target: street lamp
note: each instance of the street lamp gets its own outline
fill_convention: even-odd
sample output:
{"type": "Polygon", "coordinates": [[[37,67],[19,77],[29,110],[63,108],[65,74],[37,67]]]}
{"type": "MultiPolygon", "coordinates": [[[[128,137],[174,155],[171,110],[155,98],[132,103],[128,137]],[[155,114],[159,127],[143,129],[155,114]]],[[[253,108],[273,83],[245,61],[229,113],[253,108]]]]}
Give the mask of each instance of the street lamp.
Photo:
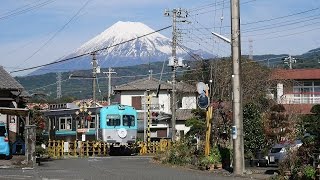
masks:
{"type": "Polygon", "coordinates": [[[214,32],[212,32],[212,34],[220,39],[221,39],[226,42],[230,44],[231,44],[231,40],[230,39],[219,34],[214,32]]]}
{"type": "Polygon", "coordinates": [[[234,173],[240,175],[245,171],[244,160],[244,149],[243,144],[244,146],[243,133],[243,116],[241,91],[241,79],[240,81],[241,73],[240,63],[241,61],[240,36],[239,11],[234,6],[239,3],[237,0],[235,0],[232,5],[232,20],[232,32],[231,36],[232,36],[231,40],[217,33],[213,32],[211,33],[215,36],[230,44],[232,53],[232,64],[233,68],[232,79],[232,104],[233,124],[232,129],[233,149],[234,169],[234,173]]]}

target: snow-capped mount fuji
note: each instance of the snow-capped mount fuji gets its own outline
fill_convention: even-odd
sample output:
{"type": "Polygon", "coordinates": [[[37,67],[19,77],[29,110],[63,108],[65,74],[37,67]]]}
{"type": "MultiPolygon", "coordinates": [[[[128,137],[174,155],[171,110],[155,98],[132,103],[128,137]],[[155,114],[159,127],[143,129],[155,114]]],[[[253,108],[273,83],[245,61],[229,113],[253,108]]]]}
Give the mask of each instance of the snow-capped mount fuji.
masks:
{"type": "MultiPolygon", "coordinates": [[[[106,47],[110,47],[100,53],[108,58],[109,57],[139,57],[158,56],[169,55],[171,52],[171,40],[168,38],[157,32],[140,38],[127,43],[120,44],[119,46],[111,47],[112,45],[121,43],[144,35],[148,33],[154,32],[155,31],[143,23],[137,22],[125,22],[119,21],[109,28],[100,34],[84,44],[77,50],[76,49],[76,54],[81,54],[89,52],[106,47]]],[[[182,54],[183,52],[181,50],[177,50],[177,54],[182,54]]]]}
{"type": "MultiPolygon", "coordinates": [[[[162,61],[170,56],[172,52],[171,43],[171,39],[168,38],[152,29],[146,25],[140,22],[125,22],[119,21],[92,39],[86,42],[73,53],[63,58],[64,59],[92,52],[101,49],[105,49],[98,52],[97,58],[100,66],[104,68],[107,67],[111,67],[128,66],[140,64],[144,64],[149,62],[162,61]],[[146,36],[142,36],[149,33],[153,33],[146,36]]],[[[60,71],[71,71],[83,69],[91,69],[92,65],[90,64],[92,57],[88,56],[83,56],[83,57],[51,65],[37,70],[30,74],[31,75],[45,74],[46,73],[60,71]]],[[[191,53],[197,52],[200,56],[207,57],[212,56],[208,53],[201,50],[196,51],[185,47],[184,49],[191,53]]],[[[177,48],[177,55],[189,59],[191,58],[185,51],[180,48],[177,48]]]]}

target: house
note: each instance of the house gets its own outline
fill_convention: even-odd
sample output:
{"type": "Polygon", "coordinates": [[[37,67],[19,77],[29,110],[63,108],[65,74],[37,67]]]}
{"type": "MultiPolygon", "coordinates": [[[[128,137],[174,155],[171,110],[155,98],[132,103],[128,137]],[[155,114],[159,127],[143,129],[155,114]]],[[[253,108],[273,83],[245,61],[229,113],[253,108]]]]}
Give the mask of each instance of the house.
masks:
{"type": "MultiPolygon", "coordinates": [[[[147,116],[145,112],[147,111],[146,98],[148,92],[151,97],[150,106],[151,114],[151,118],[152,122],[150,127],[151,133],[151,139],[162,138],[171,138],[171,118],[172,110],[171,112],[172,100],[171,102],[172,94],[172,84],[165,82],[160,82],[161,85],[159,90],[158,97],[156,97],[157,90],[159,85],[159,80],[151,77],[140,79],[124,84],[115,87],[114,90],[115,93],[120,95],[120,104],[132,106],[138,111],[138,138],[143,139],[144,122],[147,121],[147,116]]],[[[177,82],[177,97],[176,124],[175,128],[177,132],[177,136],[182,137],[188,132],[190,128],[185,125],[185,121],[192,116],[191,110],[196,108],[197,104],[196,94],[197,96],[196,86],[192,86],[186,83],[182,82],[177,82]]]]}
{"type": "Polygon", "coordinates": [[[276,99],[279,104],[283,104],[287,110],[289,109],[294,111],[297,113],[306,114],[310,113],[312,106],[316,104],[320,104],[320,69],[277,69],[272,72],[271,79],[276,81],[276,89],[275,93],[276,95],[276,99]]]}
{"type": "MultiPolygon", "coordinates": [[[[18,82],[1,66],[0,67],[0,107],[3,108],[24,108],[27,101],[30,96],[24,89],[24,87],[18,82]]],[[[15,142],[18,136],[23,134],[23,128],[19,128],[23,126],[23,122],[22,117],[11,115],[4,114],[0,114],[0,122],[2,122],[6,124],[8,129],[9,135],[9,139],[11,142],[15,142]]]]}
{"type": "Polygon", "coordinates": [[[93,104],[88,101],[77,101],[80,102],[85,102],[89,105],[86,106],[84,111],[81,111],[76,103],[69,103],[49,104],[47,109],[41,111],[46,118],[46,124],[47,126],[45,135],[48,135],[50,140],[62,140],[70,142],[76,140],[95,140],[96,130],[96,120],[95,118],[99,119],[99,114],[101,106],[97,105],[94,108],[93,104]],[[83,138],[82,134],[86,134],[83,138]],[[86,132],[79,132],[84,130],[86,132]]]}

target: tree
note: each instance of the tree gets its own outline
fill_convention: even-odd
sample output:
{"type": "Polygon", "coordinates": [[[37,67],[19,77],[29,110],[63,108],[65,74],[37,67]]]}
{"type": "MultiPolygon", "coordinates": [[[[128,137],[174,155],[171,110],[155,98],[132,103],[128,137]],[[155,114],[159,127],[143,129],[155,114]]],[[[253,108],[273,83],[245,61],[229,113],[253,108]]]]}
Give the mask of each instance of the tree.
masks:
{"type": "Polygon", "coordinates": [[[314,113],[312,114],[306,115],[303,117],[302,118],[302,127],[303,127],[305,132],[311,134],[309,135],[314,136],[315,145],[318,147],[320,147],[320,105],[318,104],[316,105],[315,105],[311,108],[310,112],[314,113]]]}
{"type": "MultiPolygon", "coordinates": [[[[201,81],[209,84],[210,80],[212,80],[211,98],[212,100],[216,99],[216,100],[220,99],[224,101],[231,101],[231,94],[232,88],[231,84],[232,74],[232,62],[230,58],[224,58],[218,59],[204,60],[200,61],[195,65],[196,71],[188,71],[183,75],[182,80],[185,80],[187,82],[197,82],[201,81]]],[[[268,79],[270,74],[270,70],[266,67],[262,66],[256,62],[242,57],[242,64],[241,62],[242,69],[241,80],[242,78],[243,101],[245,105],[248,102],[252,102],[256,101],[262,97],[265,97],[267,90],[269,87],[269,83],[268,79]]]]}
{"type": "Polygon", "coordinates": [[[44,130],[46,127],[46,123],[45,118],[40,110],[42,110],[38,107],[34,107],[34,108],[31,112],[31,116],[30,114],[31,119],[30,124],[36,125],[36,146],[40,146],[42,144],[46,144],[47,139],[43,134],[44,130]]]}
{"type": "Polygon", "coordinates": [[[187,134],[188,136],[192,136],[199,135],[201,139],[204,139],[206,127],[206,112],[203,110],[199,109],[195,109],[191,111],[194,115],[194,116],[186,121],[186,126],[190,127],[190,129],[187,134]]]}
{"type": "Polygon", "coordinates": [[[290,115],[286,110],[284,106],[280,104],[276,104],[271,107],[269,112],[264,113],[264,131],[266,135],[267,140],[269,144],[270,145],[276,143],[274,142],[279,142],[285,140],[289,140],[292,138],[289,138],[291,133],[294,132],[295,128],[295,123],[293,118],[290,118],[290,115]]]}
{"type": "Polygon", "coordinates": [[[258,151],[265,148],[265,136],[263,130],[263,125],[260,111],[258,110],[259,108],[258,106],[252,103],[249,103],[244,106],[243,114],[244,138],[244,145],[245,153],[248,158],[253,158],[253,155],[258,151]]]}

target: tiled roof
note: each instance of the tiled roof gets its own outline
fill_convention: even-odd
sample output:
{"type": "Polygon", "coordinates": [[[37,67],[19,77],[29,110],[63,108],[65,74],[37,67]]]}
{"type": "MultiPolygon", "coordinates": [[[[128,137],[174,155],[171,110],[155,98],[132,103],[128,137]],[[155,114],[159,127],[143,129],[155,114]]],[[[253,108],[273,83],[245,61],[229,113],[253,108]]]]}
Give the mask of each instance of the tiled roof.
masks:
{"type": "Polygon", "coordinates": [[[195,115],[191,112],[193,110],[189,109],[178,109],[177,108],[176,113],[177,120],[185,120],[189,119],[195,115]]]}
{"type": "MultiPolygon", "coordinates": [[[[144,91],[148,89],[151,90],[157,90],[159,84],[159,80],[154,78],[148,78],[145,78],[137,80],[124,84],[117,86],[116,86],[114,90],[117,91],[125,91],[142,90],[144,91]]],[[[194,86],[194,87],[186,83],[182,82],[178,82],[177,85],[177,89],[178,91],[189,92],[196,92],[196,86],[194,86]]],[[[172,89],[172,85],[169,83],[161,81],[160,91],[161,90],[170,90],[172,89]]]]}
{"type": "Polygon", "coordinates": [[[288,112],[296,114],[313,114],[310,111],[314,104],[283,104],[284,108],[285,106],[286,112],[288,112]]]}
{"type": "MultiPolygon", "coordinates": [[[[146,78],[145,78],[134,81],[124,84],[117,86],[116,86],[114,90],[116,91],[141,90],[147,90],[145,89],[153,90],[157,90],[159,82],[159,80],[154,78],[148,78],[150,77],[146,78]]],[[[161,82],[161,90],[167,90],[172,88],[170,84],[165,82],[161,82]]]]}
{"type": "Polygon", "coordinates": [[[12,94],[16,96],[19,96],[25,98],[30,98],[31,96],[27,91],[23,90],[22,91],[21,93],[16,91],[11,91],[12,94]]]}
{"type": "Polygon", "coordinates": [[[271,79],[276,80],[314,80],[319,79],[320,81],[320,69],[277,69],[273,71],[271,75],[271,79]]]}
{"type": "Polygon", "coordinates": [[[22,90],[23,88],[23,86],[18,82],[7,72],[5,70],[1,65],[0,68],[0,90],[22,90]]]}

